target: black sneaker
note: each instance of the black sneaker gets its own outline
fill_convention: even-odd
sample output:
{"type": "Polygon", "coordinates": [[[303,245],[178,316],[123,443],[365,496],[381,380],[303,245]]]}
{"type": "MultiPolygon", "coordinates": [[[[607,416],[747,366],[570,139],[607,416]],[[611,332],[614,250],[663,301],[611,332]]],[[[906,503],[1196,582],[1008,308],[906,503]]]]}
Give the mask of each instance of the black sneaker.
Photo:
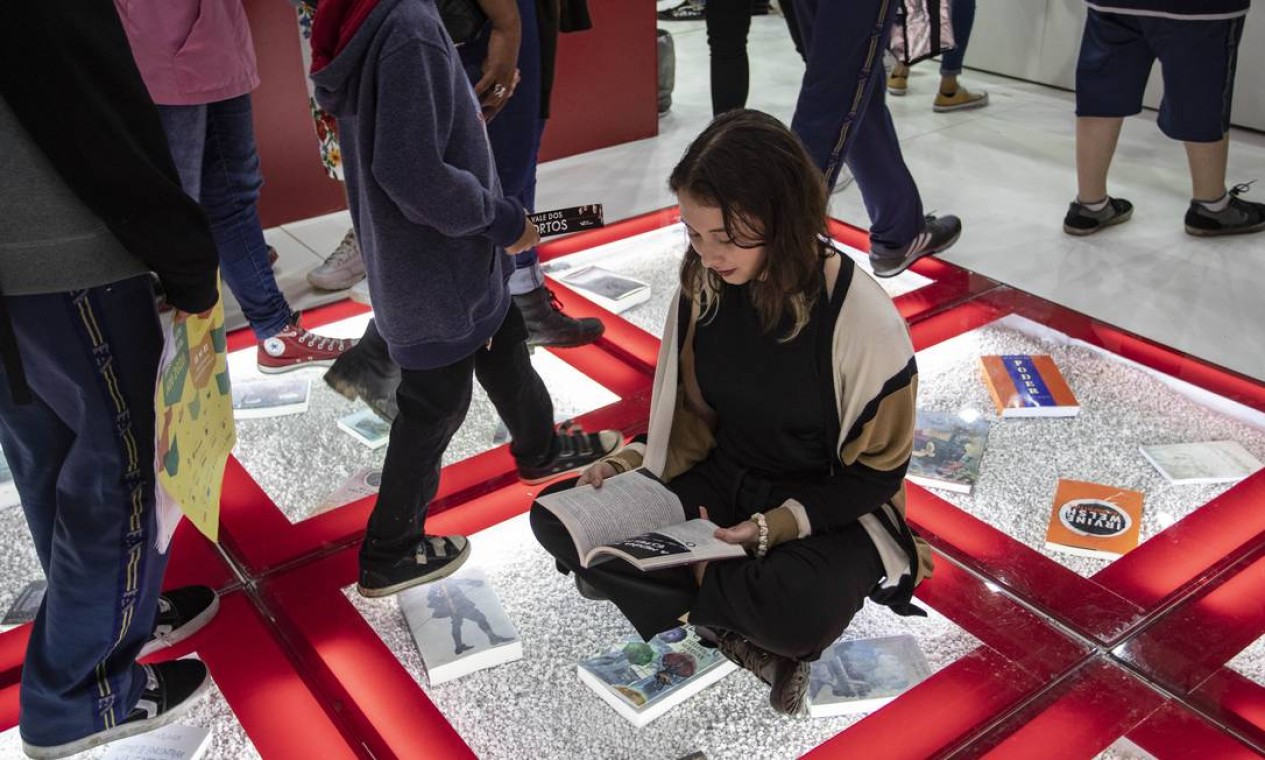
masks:
{"type": "Polygon", "coordinates": [[[604,325],[598,318],[572,318],[562,312],[560,304],[550,289],[542,286],[525,294],[513,296],[514,302],[522,314],[528,331],[528,345],[561,348],[579,347],[593,342],[604,334],[604,325]]]}
{"type": "Polygon", "coordinates": [[[577,574],[575,577],[575,582],[578,593],[584,598],[593,601],[609,601],[609,596],[577,574]]]}
{"type": "Polygon", "coordinates": [[[1126,199],[1109,197],[1107,205],[1100,210],[1094,211],[1077,199],[1072,202],[1065,217],[1063,228],[1066,234],[1077,236],[1084,236],[1092,234],[1110,226],[1124,223],[1130,219],[1133,211],[1133,205],[1126,199]]]}
{"type": "Polygon", "coordinates": [[[137,703],[126,718],[112,727],[89,735],[76,741],[52,747],[35,746],[23,741],[23,748],[28,757],[43,760],[68,757],[106,743],[152,731],[173,722],[187,712],[209,689],[211,682],[206,665],[199,660],[187,659],[140,666],[145,670],[146,684],[137,703]]]}
{"type": "Polygon", "coordinates": [[[903,247],[893,249],[877,246],[871,248],[870,261],[874,274],[881,278],[893,277],[903,272],[917,260],[926,256],[940,253],[952,246],[960,237],[962,225],[958,217],[951,215],[940,217],[933,215],[926,215],[924,228],[915,238],[903,247]]]}
{"type": "Polygon", "coordinates": [[[1198,201],[1192,201],[1185,218],[1185,229],[1187,233],[1195,236],[1208,237],[1259,232],[1265,229],[1265,204],[1245,201],[1238,197],[1247,192],[1255,181],[1234,186],[1229,192],[1228,205],[1220,211],[1212,211],[1198,201]]]}
{"type": "Polygon", "coordinates": [[[810,669],[809,663],[774,654],[732,632],[724,632],[717,635],[717,643],[722,654],[741,667],[753,673],[771,687],[770,704],[778,713],[790,716],[800,715],[805,712],[810,669]]]}
{"type": "Polygon", "coordinates": [[[356,345],[342,353],[333,363],[324,375],[325,382],[338,393],[351,400],[361,399],[382,419],[392,423],[399,412],[396,393],[401,381],[401,370],[390,357],[387,345],[377,331],[375,322],[371,320],[364,335],[356,345]]]}
{"type": "Polygon", "coordinates": [[[185,640],[207,625],[219,610],[219,600],[214,590],[205,586],[190,586],[171,590],[160,595],[158,601],[158,612],[152,637],[142,649],[137,658],[143,658],[163,648],[169,647],[185,640]]]}
{"type": "Polygon", "coordinates": [[[566,474],[576,473],[597,460],[617,452],[623,447],[623,436],[619,431],[605,430],[595,433],[586,433],[568,419],[559,425],[550,459],[543,463],[531,466],[519,463],[518,468],[519,479],[528,484],[538,484],[566,474]]]}
{"type": "Polygon", "coordinates": [[[469,540],[462,536],[432,536],[426,535],[413,554],[389,564],[372,563],[361,560],[358,588],[360,594],[368,599],[392,595],[408,588],[441,579],[450,575],[460,568],[470,554],[469,540]]]}
{"type": "Polygon", "coordinates": [[[657,13],[657,19],[665,21],[693,21],[704,19],[705,6],[692,0],[687,0],[678,5],[657,13]]]}

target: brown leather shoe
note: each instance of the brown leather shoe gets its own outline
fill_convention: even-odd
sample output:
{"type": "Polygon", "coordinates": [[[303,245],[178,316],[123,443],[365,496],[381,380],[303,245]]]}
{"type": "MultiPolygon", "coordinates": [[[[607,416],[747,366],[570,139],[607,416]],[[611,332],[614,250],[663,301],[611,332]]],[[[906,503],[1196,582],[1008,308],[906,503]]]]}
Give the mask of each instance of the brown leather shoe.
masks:
{"type": "Polygon", "coordinates": [[[750,641],[732,632],[718,634],[717,644],[722,654],[741,667],[753,673],[771,687],[770,704],[774,710],[781,714],[792,716],[806,713],[806,700],[810,669],[809,663],[774,654],[756,645],[750,641]]]}

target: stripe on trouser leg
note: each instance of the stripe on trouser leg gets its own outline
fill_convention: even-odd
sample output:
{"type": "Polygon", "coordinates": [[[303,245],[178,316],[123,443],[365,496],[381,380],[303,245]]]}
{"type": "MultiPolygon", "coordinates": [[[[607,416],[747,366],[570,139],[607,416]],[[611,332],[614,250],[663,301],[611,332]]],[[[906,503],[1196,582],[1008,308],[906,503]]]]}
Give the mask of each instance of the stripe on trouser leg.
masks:
{"type": "Polygon", "coordinates": [[[128,634],[133,624],[146,543],[144,525],[144,479],[142,474],[139,448],[133,430],[132,415],[115,369],[113,353],[101,329],[91,301],[91,290],[74,291],[71,296],[91,347],[93,363],[98,376],[114,406],[119,449],[125,464],[124,481],[129,487],[130,512],[126,532],[123,537],[126,559],[122,572],[122,592],[116,612],[116,632],[113,645],[95,668],[98,690],[97,711],[104,729],[113,728],[119,722],[116,714],[117,696],[111,686],[106,662],[128,634]]]}
{"type": "Polygon", "coordinates": [[[876,60],[881,57],[881,42],[889,12],[890,0],[882,0],[879,5],[879,13],[871,33],[869,49],[857,80],[858,84],[849,112],[844,118],[838,137],[827,164],[825,175],[828,179],[835,176],[844,158],[843,149],[852,127],[865,100],[865,89],[870,79],[876,60]]]}

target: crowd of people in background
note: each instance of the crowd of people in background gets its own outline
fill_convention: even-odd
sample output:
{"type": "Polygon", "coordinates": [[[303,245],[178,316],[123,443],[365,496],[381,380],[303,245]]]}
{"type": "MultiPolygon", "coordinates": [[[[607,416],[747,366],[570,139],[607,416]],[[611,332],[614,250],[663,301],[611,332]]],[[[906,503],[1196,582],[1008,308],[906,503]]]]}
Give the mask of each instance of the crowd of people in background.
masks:
{"type": "MultiPolygon", "coordinates": [[[[260,82],[242,0],[42,0],[13,7],[3,44],[25,66],[0,71],[1,199],[6,210],[0,244],[0,436],[49,587],[28,644],[21,686],[21,736],[30,757],[58,758],[164,724],[207,692],[210,674],[196,659],[139,665],[138,659],[205,626],[219,607],[214,591],[200,586],[160,592],[167,556],[156,548],[153,393],[162,343],[159,310],[177,321],[213,308],[223,279],[250,324],[262,373],[327,365],[326,382],[393,423],[380,488],[359,552],[359,592],[376,598],[447,576],[469,557],[469,539],[426,531],[444,452],[466,415],[477,379],[509,428],[519,479],[537,485],[574,473],[587,485],[642,466],[664,479],[692,513],[716,520],[719,538],[749,549],[745,559],[659,574],[583,569],[555,519],[533,509],[532,530],[586,597],[612,600],[647,638],[688,616],[707,642],[769,684],[772,707],[790,715],[803,710],[808,662],[840,634],[867,597],[909,615],[913,589],[931,570],[927,547],[904,525],[902,479],[909,455],[917,371],[904,323],[881,290],[826,241],[826,204],[831,190],[855,182],[870,218],[870,268],[887,278],[958,243],[963,227],[957,216],[926,214],[885,99],[908,93],[910,66],[939,55],[941,77],[931,107],[946,114],[987,106],[989,93],[959,83],[976,12],[974,0],[689,0],[659,13],[660,20],[706,22],[714,121],[692,144],[670,179],[690,240],[666,333],[647,439],[627,443],[621,431],[555,426],[551,396],[529,360],[531,347],[574,348],[600,339],[602,322],[564,314],[542,275],[534,224],[537,157],[553,99],[558,35],[592,26],[584,0],[469,0],[464,11],[485,17],[461,43],[434,0],[295,0],[315,128],[312,157],[345,186],[353,226],[308,281],[324,290],[358,289],[375,314],[358,342],[309,332],[279,287],[257,208],[262,181],[250,95],[260,82]],[[751,76],[746,42],[753,16],[781,12],[805,70],[790,126],[746,107],[751,76]]],[[[1265,230],[1265,205],[1244,199],[1249,183],[1226,189],[1231,95],[1247,0],[1099,0],[1090,4],[1077,70],[1076,194],[1063,223],[1068,235],[1087,235],[1129,220],[1133,205],[1108,193],[1107,178],[1123,118],[1140,112],[1150,67],[1159,59],[1166,87],[1159,128],[1186,148],[1193,187],[1184,227],[1191,235],[1216,236],[1265,230]]]]}

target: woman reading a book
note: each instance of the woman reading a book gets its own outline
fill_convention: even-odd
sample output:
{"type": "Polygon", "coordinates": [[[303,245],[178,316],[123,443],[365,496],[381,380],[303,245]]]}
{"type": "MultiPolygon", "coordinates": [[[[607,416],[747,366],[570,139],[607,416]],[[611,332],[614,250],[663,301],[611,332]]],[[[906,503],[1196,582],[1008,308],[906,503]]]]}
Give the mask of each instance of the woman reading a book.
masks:
{"type": "Polygon", "coordinates": [[[744,109],[719,116],[692,144],[670,178],[689,237],[678,298],[669,316],[658,362],[647,440],[589,467],[578,482],[600,487],[604,478],[639,467],[661,478],[680,499],[688,517],[705,516],[721,527],[716,537],[747,547],[747,557],[644,573],[621,561],[582,568],[573,541],[559,520],[538,504],[531,511],[532,530],[563,572],[574,572],[583,595],[613,601],[646,639],[686,618],[730,658],[771,684],[770,704],[781,713],[798,714],[804,705],[809,663],[838,638],[868,597],[904,614],[923,614],[910,602],[914,586],[931,572],[930,551],[905,525],[903,479],[912,446],[915,412],[916,366],[906,324],[882,288],[828,243],[825,183],[797,139],[776,118],[744,109]]]}

